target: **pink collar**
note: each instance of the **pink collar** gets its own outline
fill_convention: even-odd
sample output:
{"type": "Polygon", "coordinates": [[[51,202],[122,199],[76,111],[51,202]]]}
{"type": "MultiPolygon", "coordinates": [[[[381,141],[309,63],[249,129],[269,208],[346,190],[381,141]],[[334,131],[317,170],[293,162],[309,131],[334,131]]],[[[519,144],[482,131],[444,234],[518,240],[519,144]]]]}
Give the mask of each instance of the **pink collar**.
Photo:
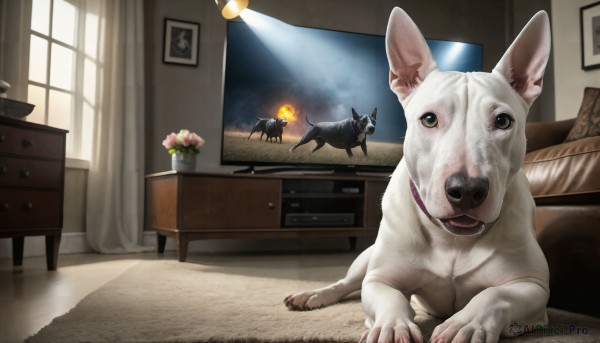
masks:
{"type": "Polygon", "coordinates": [[[415,201],[424,214],[428,217],[428,219],[432,220],[432,217],[427,210],[424,204],[414,183],[411,178],[410,182],[410,186],[412,195],[415,201]]]}

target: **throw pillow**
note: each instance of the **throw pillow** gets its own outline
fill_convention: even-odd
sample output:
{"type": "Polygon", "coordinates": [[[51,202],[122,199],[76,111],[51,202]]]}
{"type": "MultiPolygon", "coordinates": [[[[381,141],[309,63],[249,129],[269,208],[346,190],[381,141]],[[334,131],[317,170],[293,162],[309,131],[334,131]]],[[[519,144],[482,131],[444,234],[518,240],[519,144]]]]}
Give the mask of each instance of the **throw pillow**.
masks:
{"type": "Polygon", "coordinates": [[[569,142],[587,137],[600,136],[600,88],[585,87],[584,96],[578,115],[572,128],[564,141],[569,142]]]}

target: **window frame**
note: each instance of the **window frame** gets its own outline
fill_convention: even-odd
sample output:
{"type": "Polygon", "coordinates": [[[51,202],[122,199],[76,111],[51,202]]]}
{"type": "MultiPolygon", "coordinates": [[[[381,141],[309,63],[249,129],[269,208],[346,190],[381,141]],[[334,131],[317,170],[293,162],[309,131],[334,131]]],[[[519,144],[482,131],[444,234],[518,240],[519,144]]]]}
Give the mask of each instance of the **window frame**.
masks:
{"type": "MultiPolygon", "coordinates": [[[[44,91],[44,105],[43,122],[35,121],[47,126],[50,121],[50,96],[51,90],[71,95],[71,110],[68,129],[66,154],[68,159],[86,161],[90,159],[91,151],[84,151],[83,147],[87,145],[89,150],[90,144],[83,144],[85,139],[89,139],[91,144],[92,137],[85,137],[83,125],[84,105],[86,101],[93,111],[93,127],[99,111],[99,99],[100,91],[99,87],[101,74],[101,64],[99,59],[101,35],[100,31],[102,24],[100,20],[96,23],[96,52],[97,56],[90,56],[85,52],[86,24],[87,13],[86,1],[71,2],[76,9],[75,30],[74,44],[70,45],[52,37],[52,26],[55,20],[54,9],[55,0],[43,0],[50,2],[48,35],[34,30],[31,22],[33,10],[33,0],[26,0],[25,9],[28,14],[23,22],[26,51],[26,93],[29,100],[29,86],[41,87],[44,91]],[[73,53],[73,72],[72,89],[68,90],[51,85],[52,52],[53,44],[69,50],[73,53]],[[29,74],[30,47],[32,35],[47,42],[46,53],[46,83],[30,80],[29,74]],[[94,92],[95,100],[93,104],[85,98],[84,80],[86,58],[96,64],[95,73],[96,86],[94,92]]],[[[79,167],[83,164],[76,162],[79,167]]],[[[96,131],[92,127],[91,132],[96,131]]]]}

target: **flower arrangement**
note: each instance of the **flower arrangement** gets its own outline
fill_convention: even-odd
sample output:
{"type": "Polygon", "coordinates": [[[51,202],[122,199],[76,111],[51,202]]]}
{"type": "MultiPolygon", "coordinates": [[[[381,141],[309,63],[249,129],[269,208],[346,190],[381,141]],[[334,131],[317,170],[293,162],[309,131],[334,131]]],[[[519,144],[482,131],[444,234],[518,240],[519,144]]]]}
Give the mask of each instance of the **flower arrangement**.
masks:
{"type": "Polygon", "coordinates": [[[195,133],[185,129],[181,129],[177,134],[173,132],[167,135],[165,139],[162,144],[167,150],[169,154],[173,154],[177,152],[184,154],[190,154],[195,155],[199,153],[201,147],[205,144],[205,140],[199,136],[195,133]]]}

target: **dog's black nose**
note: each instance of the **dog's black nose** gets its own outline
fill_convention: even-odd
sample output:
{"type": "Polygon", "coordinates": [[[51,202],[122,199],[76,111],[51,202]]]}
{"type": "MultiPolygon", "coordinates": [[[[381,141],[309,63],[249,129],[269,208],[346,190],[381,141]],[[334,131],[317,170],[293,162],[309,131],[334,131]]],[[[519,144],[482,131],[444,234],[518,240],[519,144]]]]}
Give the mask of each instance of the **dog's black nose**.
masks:
{"type": "Polygon", "coordinates": [[[446,196],[449,202],[454,206],[462,210],[468,210],[476,208],[482,204],[487,197],[489,189],[489,181],[485,178],[469,178],[465,173],[455,173],[448,178],[445,183],[446,196]]]}

